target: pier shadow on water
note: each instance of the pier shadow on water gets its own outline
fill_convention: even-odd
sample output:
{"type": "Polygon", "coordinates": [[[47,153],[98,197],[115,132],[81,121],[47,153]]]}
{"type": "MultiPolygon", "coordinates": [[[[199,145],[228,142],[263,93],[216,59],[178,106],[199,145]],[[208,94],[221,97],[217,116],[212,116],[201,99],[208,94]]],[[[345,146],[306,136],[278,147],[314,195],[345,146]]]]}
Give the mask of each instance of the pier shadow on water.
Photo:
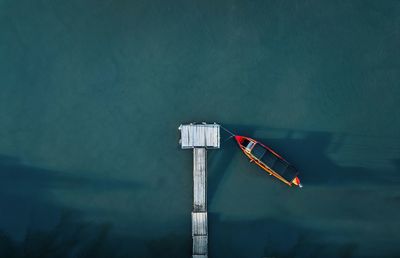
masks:
{"type": "Polygon", "coordinates": [[[207,164],[208,168],[207,169],[207,191],[208,205],[211,205],[219,186],[223,180],[229,177],[233,169],[229,170],[229,166],[234,158],[238,154],[238,150],[236,142],[234,138],[228,138],[231,136],[221,131],[221,150],[214,150],[208,151],[207,164]]]}

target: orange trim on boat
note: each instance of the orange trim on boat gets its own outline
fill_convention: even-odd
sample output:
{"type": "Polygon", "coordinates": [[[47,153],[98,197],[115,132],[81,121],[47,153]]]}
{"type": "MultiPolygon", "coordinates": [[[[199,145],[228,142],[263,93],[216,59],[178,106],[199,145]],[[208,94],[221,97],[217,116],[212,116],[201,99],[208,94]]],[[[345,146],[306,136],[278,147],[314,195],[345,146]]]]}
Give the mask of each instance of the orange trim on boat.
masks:
{"type": "Polygon", "coordinates": [[[277,172],[260,161],[257,157],[253,156],[251,152],[256,145],[257,144],[259,144],[270,151],[273,155],[289,164],[289,163],[278,154],[270,148],[255,140],[251,138],[242,136],[235,136],[235,138],[239,146],[243,152],[250,160],[250,162],[254,162],[260,167],[271,175],[272,175],[281,181],[290,186],[294,186],[293,185],[297,186],[302,187],[300,180],[297,176],[290,182],[284,178],[277,172]],[[247,146],[242,145],[246,140],[248,141],[247,146]]]}

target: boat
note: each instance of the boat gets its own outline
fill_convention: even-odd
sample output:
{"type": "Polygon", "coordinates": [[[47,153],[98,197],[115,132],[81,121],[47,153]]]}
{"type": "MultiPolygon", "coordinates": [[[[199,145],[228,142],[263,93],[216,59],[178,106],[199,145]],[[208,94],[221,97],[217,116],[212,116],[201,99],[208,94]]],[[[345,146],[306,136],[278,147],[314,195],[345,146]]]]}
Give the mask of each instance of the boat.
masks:
{"type": "Polygon", "coordinates": [[[270,148],[255,140],[251,138],[242,136],[234,135],[235,138],[239,146],[247,157],[251,160],[249,161],[255,163],[264,170],[271,175],[275,177],[286,184],[290,186],[297,186],[301,188],[302,186],[298,177],[299,173],[297,169],[278,154],[270,148]]]}

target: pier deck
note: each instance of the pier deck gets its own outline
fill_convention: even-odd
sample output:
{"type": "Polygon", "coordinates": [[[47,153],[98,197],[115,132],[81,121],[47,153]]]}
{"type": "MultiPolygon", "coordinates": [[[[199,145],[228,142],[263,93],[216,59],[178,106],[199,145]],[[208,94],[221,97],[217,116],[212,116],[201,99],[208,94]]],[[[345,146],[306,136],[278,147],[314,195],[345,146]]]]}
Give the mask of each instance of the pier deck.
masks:
{"type": "Polygon", "coordinates": [[[218,149],[220,146],[220,126],[217,124],[204,124],[190,124],[182,125],[178,128],[181,132],[181,137],[180,141],[182,149],[193,149],[193,200],[192,223],[192,235],[193,243],[192,252],[193,258],[208,258],[208,234],[207,211],[207,168],[206,163],[207,153],[206,149],[218,149]]]}

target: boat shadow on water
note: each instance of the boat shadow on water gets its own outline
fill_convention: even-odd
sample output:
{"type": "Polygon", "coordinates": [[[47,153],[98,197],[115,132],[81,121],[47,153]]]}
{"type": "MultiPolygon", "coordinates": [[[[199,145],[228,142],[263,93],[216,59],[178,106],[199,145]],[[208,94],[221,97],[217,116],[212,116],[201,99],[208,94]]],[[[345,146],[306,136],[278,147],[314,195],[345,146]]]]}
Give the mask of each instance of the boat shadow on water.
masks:
{"type": "MultiPolygon", "coordinates": [[[[258,203],[260,208],[254,208],[255,214],[271,214],[262,216],[258,215],[259,219],[249,219],[249,211],[236,211],[235,217],[230,216],[230,212],[222,207],[218,209],[220,213],[211,213],[209,217],[210,229],[210,256],[261,257],[361,257],[369,256],[392,257],[398,256],[400,251],[395,244],[398,239],[389,231],[384,229],[389,221],[395,221],[400,214],[397,208],[400,196],[396,186],[400,183],[400,167],[399,156],[400,150],[395,144],[400,139],[390,138],[379,138],[371,136],[270,128],[258,126],[243,126],[230,124],[225,126],[236,134],[251,137],[270,147],[299,169],[300,173],[299,177],[304,185],[300,192],[286,191],[286,186],[271,188],[271,184],[265,183],[266,189],[253,191],[251,186],[243,186],[246,190],[235,189],[245,194],[254,192],[264,194],[255,196],[255,201],[248,200],[252,205],[246,206],[251,208],[258,203]],[[369,234],[365,234],[365,228],[369,228],[369,234]]],[[[243,155],[233,139],[226,147],[222,146],[221,155],[217,151],[209,163],[209,204],[213,203],[218,188],[235,173],[244,173],[229,166],[234,158],[243,155]]],[[[253,183],[263,177],[258,176],[246,180],[253,183]]],[[[249,165],[249,172],[257,171],[254,165],[249,165]]],[[[398,223],[390,224],[396,230],[400,230],[398,223]]],[[[246,199],[234,201],[246,205],[246,199]]],[[[277,179],[275,184],[282,184],[277,179]]]]}
{"type": "MultiPolygon", "coordinates": [[[[270,128],[261,126],[245,126],[229,124],[225,126],[233,130],[237,134],[251,137],[270,147],[293,165],[298,168],[303,185],[346,185],[355,183],[360,184],[385,184],[394,185],[400,183],[400,177],[398,173],[399,167],[398,163],[400,152],[400,147],[394,146],[396,142],[400,142],[400,138],[388,138],[381,140],[373,136],[315,131],[270,128]],[[338,157],[336,161],[333,157],[338,157]],[[341,165],[340,160],[344,161],[341,165]]],[[[222,168],[233,158],[233,154],[229,154],[223,159],[218,161],[218,169],[222,168]]],[[[224,152],[237,152],[238,148],[233,147],[231,143],[228,150],[224,150],[224,152]]]]}
{"type": "Polygon", "coordinates": [[[303,229],[298,225],[292,224],[285,221],[274,218],[270,218],[250,220],[236,220],[224,219],[218,214],[214,213],[210,213],[209,252],[211,257],[272,257],[281,258],[304,257],[312,258],[321,257],[337,257],[348,258],[353,257],[357,248],[357,242],[350,242],[344,243],[324,242],[319,240],[327,237],[322,234],[324,233],[317,230],[307,230],[303,229]]]}

